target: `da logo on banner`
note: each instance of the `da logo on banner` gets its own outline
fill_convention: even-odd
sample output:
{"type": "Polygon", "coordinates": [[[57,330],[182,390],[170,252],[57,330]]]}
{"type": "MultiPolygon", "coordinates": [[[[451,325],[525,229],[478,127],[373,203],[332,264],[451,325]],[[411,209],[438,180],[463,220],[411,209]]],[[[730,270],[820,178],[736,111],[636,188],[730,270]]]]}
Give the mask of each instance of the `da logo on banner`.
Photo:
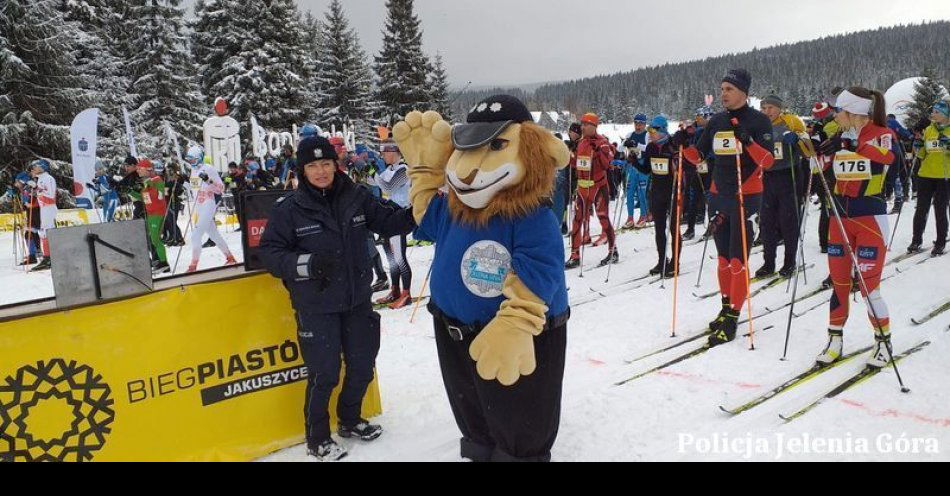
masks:
{"type": "Polygon", "coordinates": [[[22,367],[0,384],[0,461],[89,461],[105,444],[115,418],[111,388],[91,367],[62,359],[53,359],[22,367]]]}

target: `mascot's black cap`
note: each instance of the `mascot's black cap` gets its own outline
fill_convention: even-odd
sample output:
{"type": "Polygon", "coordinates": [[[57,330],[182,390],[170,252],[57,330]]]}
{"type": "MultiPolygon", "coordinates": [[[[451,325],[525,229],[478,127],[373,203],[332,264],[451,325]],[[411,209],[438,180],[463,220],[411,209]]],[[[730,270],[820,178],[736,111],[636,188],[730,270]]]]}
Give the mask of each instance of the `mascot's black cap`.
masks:
{"type": "Polygon", "coordinates": [[[453,126],[452,139],[455,148],[461,150],[475,149],[485,145],[498,136],[512,123],[533,122],[533,118],[523,103],[515,97],[508,95],[494,95],[483,100],[473,107],[467,117],[467,124],[453,126]]]}

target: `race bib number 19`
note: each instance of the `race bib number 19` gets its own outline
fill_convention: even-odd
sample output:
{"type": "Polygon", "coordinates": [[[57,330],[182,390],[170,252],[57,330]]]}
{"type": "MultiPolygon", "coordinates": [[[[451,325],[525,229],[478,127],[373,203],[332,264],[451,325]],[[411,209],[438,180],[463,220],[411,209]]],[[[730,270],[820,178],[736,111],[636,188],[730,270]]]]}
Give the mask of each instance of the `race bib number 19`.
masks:
{"type": "Polygon", "coordinates": [[[738,145],[734,132],[730,131],[724,131],[715,133],[713,141],[713,149],[715,154],[720,156],[737,155],[739,154],[738,145]]]}
{"type": "Polygon", "coordinates": [[[871,167],[871,161],[864,157],[855,153],[845,152],[847,153],[839,153],[835,155],[833,164],[835,176],[838,181],[857,181],[870,180],[872,176],[871,167]]]}
{"type": "Polygon", "coordinates": [[[577,161],[577,169],[584,171],[591,171],[591,156],[578,156],[577,161]]]}
{"type": "Polygon", "coordinates": [[[651,158],[651,166],[652,172],[656,175],[669,175],[669,164],[670,160],[667,158],[651,158]]]}

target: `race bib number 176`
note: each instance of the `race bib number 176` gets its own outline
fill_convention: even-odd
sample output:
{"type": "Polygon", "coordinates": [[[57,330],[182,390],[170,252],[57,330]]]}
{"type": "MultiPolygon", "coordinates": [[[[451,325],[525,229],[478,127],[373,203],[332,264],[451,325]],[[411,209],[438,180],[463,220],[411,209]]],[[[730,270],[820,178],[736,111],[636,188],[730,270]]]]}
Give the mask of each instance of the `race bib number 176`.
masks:
{"type": "Polygon", "coordinates": [[[833,163],[835,177],[839,181],[857,181],[870,180],[872,176],[871,165],[871,161],[864,157],[855,153],[845,152],[847,153],[839,153],[835,155],[833,163]]]}

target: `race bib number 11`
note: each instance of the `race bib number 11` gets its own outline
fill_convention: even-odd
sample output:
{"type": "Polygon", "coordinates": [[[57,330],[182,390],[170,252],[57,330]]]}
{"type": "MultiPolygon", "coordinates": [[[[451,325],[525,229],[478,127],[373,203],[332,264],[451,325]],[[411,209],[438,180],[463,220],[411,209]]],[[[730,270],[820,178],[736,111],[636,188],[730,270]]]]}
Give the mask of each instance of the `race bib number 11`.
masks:
{"type": "Polygon", "coordinates": [[[733,131],[724,131],[715,133],[713,141],[713,149],[715,154],[723,156],[739,154],[738,143],[733,131]]]}
{"type": "Polygon", "coordinates": [[[858,154],[849,152],[847,153],[839,153],[835,155],[833,164],[835,176],[838,181],[857,181],[870,180],[872,176],[870,160],[858,154]]]}
{"type": "Polygon", "coordinates": [[[656,175],[669,175],[669,166],[670,160],[666,158],[651,158],[651,166],[652,172],[656,175]]]}

